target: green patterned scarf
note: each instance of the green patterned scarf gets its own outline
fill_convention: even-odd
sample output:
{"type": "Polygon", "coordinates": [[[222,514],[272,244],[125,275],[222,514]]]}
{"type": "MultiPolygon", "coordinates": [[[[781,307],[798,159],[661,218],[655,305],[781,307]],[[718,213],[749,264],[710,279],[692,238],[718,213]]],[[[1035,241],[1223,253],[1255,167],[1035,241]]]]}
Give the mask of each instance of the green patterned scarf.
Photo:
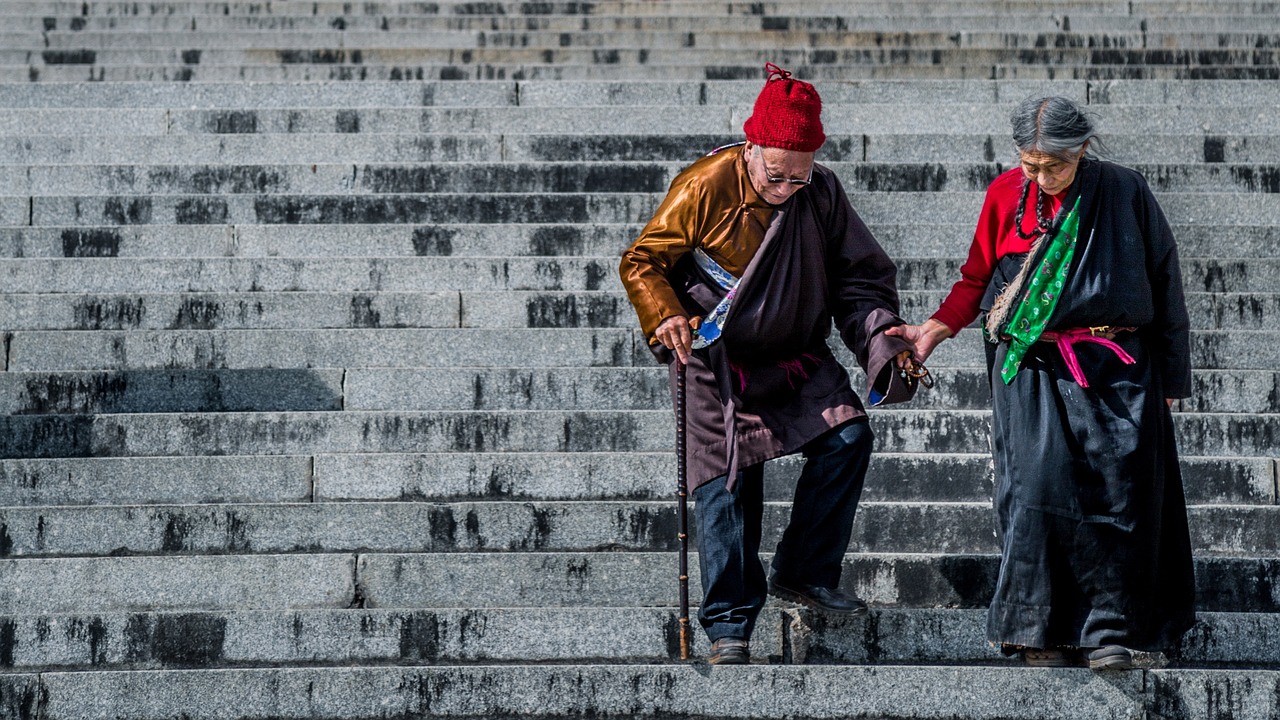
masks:
{"type": "Polygon", "coordinates": [[[1009,348],[1001,369],[1001,375],[1005,384],[1010,383],[1017,371],[1026,352],[1038,340],[1055,308],[1061,294],[1075,249],[1077,239],[1079,198],[1065,218],[1029,281],[1025,296],[1014,312],[1003,333],[1009,337],[1009,348]]]}

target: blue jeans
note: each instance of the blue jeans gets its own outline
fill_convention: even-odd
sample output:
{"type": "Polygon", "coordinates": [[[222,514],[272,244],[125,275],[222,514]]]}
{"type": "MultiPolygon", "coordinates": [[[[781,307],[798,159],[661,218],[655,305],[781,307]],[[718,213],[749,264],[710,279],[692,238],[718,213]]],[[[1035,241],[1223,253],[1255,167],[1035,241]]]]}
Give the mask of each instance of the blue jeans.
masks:
{"type": "MultiPolygon", "coordinates": [[[[866,418],[859,418],[829,431],[800,449],[807,459],[797,483],[790,520],[776,549],[771,568],[773,576],[785,586],[810,585],[834,588],[839,584],[844,554],[849,544],[855,512],[869,464],[873,435],[866,418]]],[[[767,583],[759,556],[763,507],[763,464],[741,469],[733,493],[726,491],[726,476],[721,476],[693,490],[700,570],[704,594],[698,617],[711,642],[725,637],[749,639],[767,594],[767,583]]]]}

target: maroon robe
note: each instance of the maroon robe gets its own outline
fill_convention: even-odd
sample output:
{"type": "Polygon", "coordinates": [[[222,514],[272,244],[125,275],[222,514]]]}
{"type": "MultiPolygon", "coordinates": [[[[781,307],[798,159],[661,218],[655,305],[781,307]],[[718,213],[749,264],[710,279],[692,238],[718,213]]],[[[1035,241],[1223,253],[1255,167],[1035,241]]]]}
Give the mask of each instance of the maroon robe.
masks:
{"type": "MultiPolygon", "coordinates": [[[[830,429],[866,414],[846,372],[826,344],[833,325],[871,378],[897,380],[892,358],[911,347],[900,339],[883,335],[880,331],[902,322],[897,316],[896,269],[850,204],[837,178],[828,168],[815,164],[811,183],[774,210],[763,239],[745,267],[720,340],[707,349],[694,351],[687,372],[688,481],[690,489],[737,469],[794,452],[830,429]]],[[[685,206],[671,212],[667,202],[624,256],[621,270],[624,282],[649,336],[662,318],[645,304],[648,298],[675,295],[686,317],[705,316],[726,294],[697,267],[688,251],[701,246],[697,225],[702,219],[725,217],[759,200],[742,189],[736,198],[732,188],[749,188],[739,150],[733,149],[737,161],[700,161],[676,178],[668,199],[677,193],[685,206]],[[657,265],[667,287],[654,287],[657,265]],[[659,235],[653,252],[646,252],[650,234],[659,235]]],[[[671,351],[651,344],[658,359],[670,363],[671,351]]],[[[706,250],[717,261],[715,246],[706,250]]]]}

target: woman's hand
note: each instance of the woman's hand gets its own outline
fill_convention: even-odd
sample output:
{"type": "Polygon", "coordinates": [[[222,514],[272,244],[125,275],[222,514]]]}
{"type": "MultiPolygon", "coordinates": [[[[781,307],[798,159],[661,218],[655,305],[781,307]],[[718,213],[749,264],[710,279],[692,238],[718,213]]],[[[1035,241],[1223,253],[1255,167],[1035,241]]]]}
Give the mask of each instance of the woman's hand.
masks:
{"type": "Polygon", "coordinates": [[[921,363],[925,362],[934,349],[944,340],[952,336],[951,330],[944,324],[932,318],[919,325],[900,325],[892,327],[883,332],[887,335],[898,337],[913,345],[915,358],[921,363]]]}
{"type": "Polygon", "coordinates": [[[655,331],[655,337],[666,347],[674,351],[680,362],[687,364],[691,350],[692,336],[692,327],[688,318],[681,316],[672,316],[662,321],[655,331]]]}

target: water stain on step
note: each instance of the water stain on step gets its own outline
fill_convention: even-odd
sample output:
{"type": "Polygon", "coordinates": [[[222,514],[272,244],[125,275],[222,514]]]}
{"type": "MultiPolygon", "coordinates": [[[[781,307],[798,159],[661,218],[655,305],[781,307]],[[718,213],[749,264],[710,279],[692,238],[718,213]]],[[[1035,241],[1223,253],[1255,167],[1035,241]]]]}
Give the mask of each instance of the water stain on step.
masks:
{"type": "Polygon", "coordinates": [[[452,508],[447,506],[432,505],[427,508],[428,520],[428,534],[432,541],[431,552],[451,551],[459,549],[457,538],[457,523],[452,508]]]}
{"type": "Polygon", "coordinates": [[[349,321],[349,327],[372,329],[382,327],[380,312],[374,308],[375,295],[358,294],[353,296],[350,302],[349,321]]]}
{"type": "Polygon", "coordinates": [[[586,244],[583,231],[579,228],[568,226],[553,226],[534,230],[530,237],[530,254],[536,256],[580,256],[585,254],[586,244]]]}
{"type": "Polygon", "coordinates": [[[20,399],[17,414],[83,413],[111,412],[119,408],[129,388],[130,383],[126,375],[113,373],[102,373],[88,376],[69,376],[53,375],[26,379],[23,393],[20,399]]]}
{"type": "Polygon", "coordinates": [[[45,65],[92,65],[97,63],[96,51],[92,49],[75,49],[73,50],[46,50],[42,52],[42,59],[45,65]]]}
{"type": "Polygon", "coordinates": [[[118,232],[107,229],[68,229],[61,232],[61,238],[64,257],[118,257],[122,238],[118,232]]]}
{"type": "Polygon", "coordinates": [[[133,615],[128,618],[124,632],[126,658],[131,662],[151,666],[158,665],[166,668],[183,669],[211,667],[225,658],[226,620],[223,616],[207,613],[192,613],[176,614],[160,613],[153,615],[133,615]]]}
{"type": "Polygon", "coordinates": [[[144,299],[140,297],[128,298],[107,298],[89,297],[76,300],[72,305],[73,321],[73,328],[77,330],[128,330],[140,328],[147,314],[144,299]]]}
{"type": "Polygon", "coordinates": [[[104,621],[99,617],[93,617],[88,619],[80,618],[72,618],[67,621],[65,636],[73,645],[86,644],[88,651],[88,663],[94,667],[108,663],[109,637],[109,629],[104,621]]]}
{"type": "Polygon", "coordinates": [[[103,220],[109,223],[117,225],[131,225],[148,224],[152,221],[153,209],[152,200],[148,198],[128,198],[115,197],[104,200],[102,215],[103,220]]]}
{"type": "Polygon", "coordinates": [[[414,228],[412,240],[415,255],[422,257],[427,256],[451,256],[453,252],[453,239],[458,234],[457,230],[436,226],[414,228]]]}
{"type": "Polygon", "coordinates": [[[564,296],[546,295],[532,297],[526,303],[526,322],[528,328],[593,328],[616,327],[619,322],[619,303],[618,298],[568,295],[564,296]]]}
{"type": "Polygon", "coordinates": [[[197,298],[184,298],[180,304],[173,322],[168,325],[168,329],[177,330],[208,330],[217,329],[220,325],[225,310],[221,302],[197,298]]]}
{"type": "Polygon", "coordinates": [[[400,628],[399,660],[416,663],[425,661],[430,662],[439,660],[442,642],[441,621],[437,614],[429,611],[418,611],[405,614],[401,619],[400,628]]]}
{"type": "Polygon", "coordinates": [[[252,134],[258,132],[259,115],[255,112],[242,110],[240,111],[214,111],[205,114],[205,131],[215,134],[252,134]]]}

